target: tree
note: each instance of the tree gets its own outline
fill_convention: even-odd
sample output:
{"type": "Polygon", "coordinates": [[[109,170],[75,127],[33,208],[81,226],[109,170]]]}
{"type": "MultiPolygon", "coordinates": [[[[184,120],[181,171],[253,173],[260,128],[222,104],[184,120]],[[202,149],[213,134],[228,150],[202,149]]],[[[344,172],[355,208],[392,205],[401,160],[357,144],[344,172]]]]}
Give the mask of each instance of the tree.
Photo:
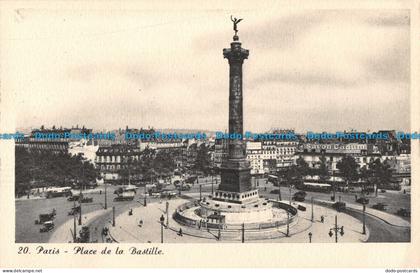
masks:
{"type": "Polygon", "coordinates": [[[390,183],[392,183],[392,171],[387,161],[381,162],[379,158],[378,158],[374,160],[375,161],[369,163],[369,167],[371,174],[371,180],[372,182],[375,186],[375,194],[377,195],[378,191],[378,187],[381,185],[386,185],[390,183]]]}
{"type": "Polygon", "coordinates": [[[359,166],[355,160],[352,156],[345,156],[337,163],[337,167],[345,180],[347,186],[350,181],[354,181],[358,179],[358,170],[359,166]]]}
{"type": "Polygon", "coordinates": [[[199,171],[201,171],[206,174],[208,174],[210,171],[209,167],[210,165],[210,158],[208,150],[208,148],[206,145],[202,144],[203,145],[200,145],[198,149],[197,156],[194,163],[194,168],[199,171]]]}
{"type": "Polygon", "coordinates": [[[15,190],[15,194],[19,196],[26,193],[30,188],[60,186],[71,186],[75,181],[90,182],[95,181],[98,176],[98,172],[94,168],[93,164],[85,161],[81,155],[73,156],[67,153],[55,153],[51,151],[41,151],[37,152],[33,151],[29,151],[21,147],[16,147],[15,152],[15,179],[16,183],[15,190]]]}
{"type": "Polygon", "coordinates": [[[321,181],[325,181],[329,179],[329,171],[326,158],[323,154],[320,159],[319,168],[317,169],[317,173],[319,176],[321,181]]]}

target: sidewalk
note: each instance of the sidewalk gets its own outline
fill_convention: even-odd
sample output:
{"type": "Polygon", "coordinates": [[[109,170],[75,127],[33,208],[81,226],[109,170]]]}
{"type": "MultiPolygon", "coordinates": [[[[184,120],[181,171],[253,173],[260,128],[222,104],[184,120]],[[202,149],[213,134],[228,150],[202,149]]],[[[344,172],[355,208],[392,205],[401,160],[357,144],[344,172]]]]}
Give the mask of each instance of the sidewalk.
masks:
{"type": "MultiPolygon", "coordinates": [[[[286,226],[282,227],[278,232],[280,232],[280,238],[259,240],[255,239],[260,235],[252,231],[246,231],[245,236],[247,242],[265,243],[269,242],[286,243],[305,243],[309,242],[308,233],[313,233],[312,242],[323,243],[334,243],[334,235],[332,238],[328,235],[329,231],[334,225],[335,219],[335,215],[338,215],[338,226],[344,226],[344,236],[338,235],[340,242],[361,242],[367,240],[368,235],[361,235],[362,223],[356,219],[344,213],[338,213],[334,210],[322,206],[314,205],[314,222],[311,222],[311,207],[302,203],[307,208],[305,212],[299,211],[299,218],[297,223],[290,226],[290,237],[285,236],[286,230],[286,226]],[[325,218],[324,223],[319,222],[321,214],[325,218]]],[[[159,203],[152,203],[147,205],[147,207],[140,206],[133,209],[133,215],[129,216],[128,211],[121,214],[116,218],[116,226],[109,225],[111,236],[120,243],[159,243],[161,239],[161,226],[159,219],[163,214],[166,222],[165,205],[166,201],[159,203]],[[138,225],[141,219],[143,222],[142,226],[138,225]]],[[[237,243],[241,241],[241,233],[236,232],[235,234],[223,233],[221,242],[216,240],[217,232],[211,231],[201,231],[181,225],[174,221],[171,214],[180,205],[189,201],[182,199],[169,200],[169,212],[170,210],[169,227],[163,229],[165,243],[237,243]],[[183,236],[177,235],[180,227],[183,231],[183,236]],[[223,239],[223,234],[228,235],[229,238],[223,239]]],[[[299,203],[293,203],[296,207],[299,203]]]]}
{"type": "MultiPolygon", "coordinates": [[[[73,242],[72,231],[74,227],[74,221],[73,217],[67,221],[63,224],[54,230],[54,231],[49,240],[49,243],[64,243],[73,242]]],[[[99,217],[102,215],[106,214],[108,212],[112,211],[112,207],[107,210],[99,210],[95,211],[82,215],[82,226],[86,226],[97,217],[99,217]]],[[[77,236],[81,228],[82,227],[78,225],[78,217],[76,220],[76,228],[77,236]]],[[[101,231],[97,231],[99,235],[101,231]]],[[[91,231],[91,233],[94,233],[94,231],[91,231]]]]}
{"type": "MultiPolygon", "coordinates": [[[[391,225],[401,227],[409,227],[411,226],[410,222],[409,222],[398,216],[389,213],[374,209],[370,208],[366,206],[366,214],[379,218],[385,222],[391,225]]],[[[363,205],[355,204],[350,203],[346,202],[346,207],[360,211],[363,211],[363,205]]],[[[330,206],[335,202],[323,200],[319,200],[315,199],[316,202],[323,203],[330,206]]]]}

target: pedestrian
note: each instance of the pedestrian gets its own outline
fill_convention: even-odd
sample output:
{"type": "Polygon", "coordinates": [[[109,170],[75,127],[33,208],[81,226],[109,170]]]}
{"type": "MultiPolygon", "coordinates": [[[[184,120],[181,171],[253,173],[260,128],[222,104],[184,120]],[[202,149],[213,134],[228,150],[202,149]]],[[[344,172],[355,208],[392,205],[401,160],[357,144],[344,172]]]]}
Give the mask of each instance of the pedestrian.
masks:
{"type": "Polygon", "coordinates": [[[179,230],[179,236],[183,236],[183,232],[181,227],[179,230]]]}
{"type": "Polygon", "coordinates": [[[355,196],[355,200],[357,201],[357,193],[355,196]]]}
{"type": "Polygon", "coordinates": [[[325,216],[321,215],[321,223],[324,223],[324,217],[325,216]]]}

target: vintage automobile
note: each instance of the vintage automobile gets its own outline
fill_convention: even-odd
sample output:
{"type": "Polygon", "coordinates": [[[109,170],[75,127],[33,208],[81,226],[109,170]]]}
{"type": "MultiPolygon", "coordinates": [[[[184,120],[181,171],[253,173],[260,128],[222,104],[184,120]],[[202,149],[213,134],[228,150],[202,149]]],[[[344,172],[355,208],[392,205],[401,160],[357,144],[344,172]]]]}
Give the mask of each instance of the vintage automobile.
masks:
{"type": "Polygon", "coordinates": [[[371,207],[378,210],[385,211],[386,209],[386,207],[387,205],[383,203],[379,203],[375,204],[371,207]]]}
{"type": "Polygon", "coordinates": [[[411,211],[405,208],[400,208],[396,213],[397,215],[405,217],[411,217],[411,211]]]}
{"type": "Polygon", "coordinates": [[[79,232],[79,238],[78,242],[81,243],[89,243],[90,238],[90,234],[89,227],[85,226],[83,226],[81,230],[79,232]]]}
{"type": "Polygon", "coordinates": [[[299,191],[294,194],[292,199],[295,201],[301,202],[305,201],[306,193],[305,191],[299,191]]]}
{"type": "Polygon", "coordinates": [[[42,228],[41,226],[40,231],[41,233],[45,232],[48,232],[53,229],[54,229],[55,226],[53,221],[48,221],[44,222],[42,228]]]}
{"type": "Polygon", "coordinates": [[[331,206],[339,212],[345,211],[346,207],[346,204],[343,202],[336,202],[331,206]]]}
{"type": "Polygon", "coordinates": [[[93,202],[93,198],[91,197],[84,197],[79,201],[82,203],[92,203],[93,202]]]}
{"type": "Polygon", "coordinates": [[[184,184],[176,186],[176,188],[177,190],[188,191],[191,189],[191,185],[187,184],[184,184]]]}
{"type": "Polygon", "coordinates": [[[302,211],[306,211],[306,207],[301,205],[298,205],[297,209],[302,211]]]}
{"type": "Polygon", "coordinates": [[[46,222],[50,221],[54,219],[56,215],[56,211],[54,208],[51,213],[41,214],[39,214],[39,216],[37,220],[35,220],[35,224],[44,224],[46,222]]]}
{"type": "Polygon", "coordinates": [[[166,190],[161,192],[161,197],[170,199],[177,196],[177,193],[173,191],[168,191],[166,190]]]}
{"type": "Polygon", "coordinates": [[[362,198],[358,198],[356,201],[357,203],[364,204],[365,205],[369,203],[369,199],[368,199],[364,197],[360,197],[362,198]]]}
{"type": "Polygon", "coordinates": [[[80,197],[80,195],[73,195],[71,196],[70,196],[66,199],[69,201],[78,201],[80,197]]]}
{"type": "Polygon", "coordinates": [[[72,215],[80,213],[80,206],[76,206],[78,207],[72,207],[70,211],[69,210],[68,215],[72,215]]]}

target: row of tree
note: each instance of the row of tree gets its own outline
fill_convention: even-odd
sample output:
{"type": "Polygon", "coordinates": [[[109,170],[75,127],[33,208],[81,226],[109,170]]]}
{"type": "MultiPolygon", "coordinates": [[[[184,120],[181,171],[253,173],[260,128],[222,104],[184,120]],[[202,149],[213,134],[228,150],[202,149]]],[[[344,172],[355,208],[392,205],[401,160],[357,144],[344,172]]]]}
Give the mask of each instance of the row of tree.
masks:
{"type": "Polygon", "coordinates": [[[30,188],[35,188],[57,186],[57,187],[72,186],[77,183],[87,184],[90,183],[95,183],[98,176],[98,173],[92,164],[83,160],[81,155],[73,156],[67,153],[54,153],[50,151],[40,151],[32,152],[22,147],[15,147],[15,193],[17,196],[26,194],[30,188]]]}
{"type": "MultiPolygon", "coordinates": [[[[376,185],[376,187],[394,182],[392,178],[392,170],[387,161],[383,162],[378,158],[368,164],[368,167],[365,166],[361,168],[354,158],[351,156],[344,156],[336,165],[339,172],[335,174],[340,176],[345,180],[346,184],[359,181],[359,180],[366,185],[376,185]]],[[[310,168],[307,162],[301,157],[298,158],[295,165],[278,173],[280,177],[292,184],[302,183],[303,177],[309,175],[318,175],[321,181],[328,181],[333,174],[330,171],[329,164],[324,156],[321,156],[319,165],[315,168],[310,168]]]]}
{"type": "Polygon", "coordinates": [[[120,176],[124,181],[126,183],[129,177],[135,180],[151,181],[158,177],[167,177],[172,175],[176,169],[182,168],[186,171],[199,172],[206,174],[210,173],[210,156],[207,145],[200,145],[197,149],[196,157],[192,160],[193,164],[186,167],[187,160],[183,150],[179,149],[164,149],[162,150],[146,149],[142,152],[138,160],[130,160],[126,159],[123,165],[124,167],[118,171],[120,176]]]}

